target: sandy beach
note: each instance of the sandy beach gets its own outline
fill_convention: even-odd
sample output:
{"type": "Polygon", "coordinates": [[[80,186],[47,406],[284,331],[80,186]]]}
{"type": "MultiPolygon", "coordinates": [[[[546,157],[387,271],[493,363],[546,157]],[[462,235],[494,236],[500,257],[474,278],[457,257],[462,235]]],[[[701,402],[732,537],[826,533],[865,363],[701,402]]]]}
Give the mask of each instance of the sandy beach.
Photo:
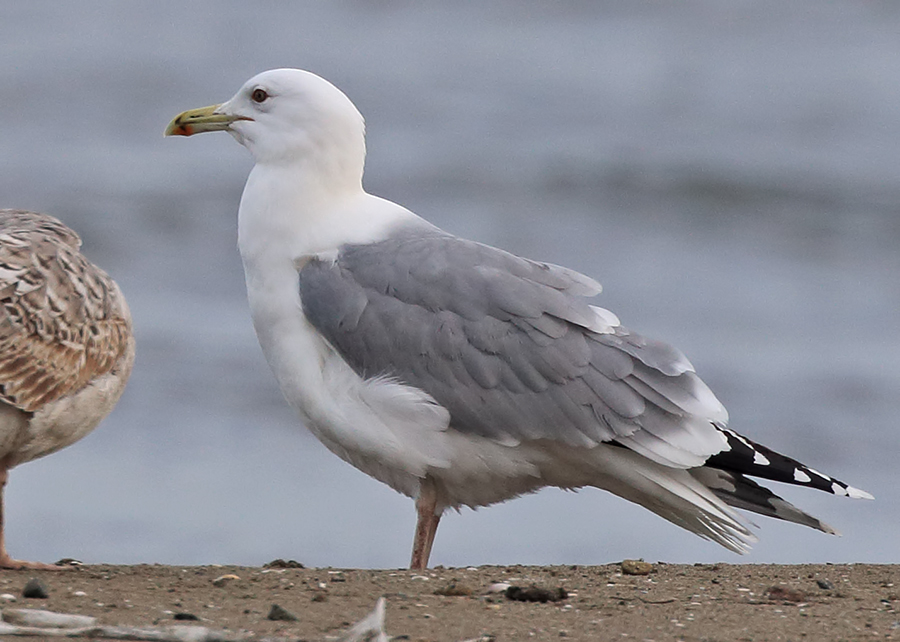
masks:
{"type": "Polygon", "coordinates": [[[0,576],[0,588],[5,609],[25,608],[94,616],[103,624],[142,627],[187,624],[257,636],[312,641],[329,639],[367,615],[382,595],[387,601],[385,628],[389,639],[419,641],[514,640],[860,640],[900,638],[900,565],[676,565],[653,563],[647,575],[624,574],[622,564],[587,566],[434,568],[426,572],[318,568],[209,566],[179,567],[156,565],[114,566],[94,565],[74,566],[62,571],[5,571],[0,576]],[[34,577],[46,588],[47,598],[23,598],[23,588],[34,577]],[[278,605],[297,620],[269,620],[273,605],[278,605]],[[557,600],[542,603],[512,600],[531,595],[557,600]]]}

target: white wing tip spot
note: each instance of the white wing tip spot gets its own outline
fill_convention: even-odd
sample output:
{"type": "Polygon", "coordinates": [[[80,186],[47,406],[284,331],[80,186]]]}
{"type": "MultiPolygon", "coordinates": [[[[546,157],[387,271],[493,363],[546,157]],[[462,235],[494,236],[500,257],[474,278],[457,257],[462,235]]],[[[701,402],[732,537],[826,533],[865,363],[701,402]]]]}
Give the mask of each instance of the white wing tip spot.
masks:
{"type": "Polygon", "coordinates": [[[846,495],[851,498],[856,499],[865,499],[874,500],[874,496],[871,494],[863,490],[855,488],[851,486],[847,486],[844,493],[840,493],[846,495]]]}
{"type": "Polygon", "coordinates": [[[753,459],[754,464],[759,465],[766,466],[771,464],[770,460],[760,453],[760,452],[756,451],[754,453],[754,461],[753,459]]]}
{"type": "MultiPolygon", "coordinates": [[[[811,481],[811,477],[807,473],[802,470],[795,468],[794,473],[794,477],[795,481],[802,483],[808,483],[811,481]]],[[[835,493],[838,494],[844,494],[842,493],[835,493]]]]}

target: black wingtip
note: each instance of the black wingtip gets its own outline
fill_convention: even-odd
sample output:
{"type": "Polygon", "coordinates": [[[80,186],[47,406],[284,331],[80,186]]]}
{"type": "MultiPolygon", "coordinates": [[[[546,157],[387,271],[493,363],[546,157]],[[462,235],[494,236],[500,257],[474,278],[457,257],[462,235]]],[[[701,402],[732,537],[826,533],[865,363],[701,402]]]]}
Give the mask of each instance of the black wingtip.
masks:
{"type": "Polygon", "coordinates": [[[728,443],[729,448],[711,457],[706,461],[706,466],[723,470],[785,483],[813,488],[832,494],[862,499],[873,499],[872,495],[816,470],[794,459],[778,453],[747,438],[729,429],[720,428],[728,443]]]}

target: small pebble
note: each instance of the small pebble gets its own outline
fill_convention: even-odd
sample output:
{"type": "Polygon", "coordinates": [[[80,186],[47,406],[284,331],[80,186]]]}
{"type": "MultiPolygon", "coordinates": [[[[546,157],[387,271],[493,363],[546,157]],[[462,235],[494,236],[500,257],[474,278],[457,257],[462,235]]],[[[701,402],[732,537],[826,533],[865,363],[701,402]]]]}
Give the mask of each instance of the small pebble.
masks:
{"type": "Polygon", "coordinates": [[[473,594],[473,590],[463,584],[455,582],[450,582],[450,583],[435,590],[433,594],[441,596],[470,596],[473,594]]]}
{"type": "Polygon", "coordinates": [[[830,581],[826,579],[818,579],[816,582],[819,588],[826,590],[832,590],[835,588],[834,584],[830,581]]]}
{"type": "Polygon", "coordinates": [[[31,578],[26,584],[23,590],[23,598],[47,599],[49,596],[49,592],[47,587],[39,578],[31,578]]]}
{"type": "Polygon", "coordinates": [[[486,592],[488,594],[502,593],[510,588],[511,584],[507,582],[496,582],[487,587],[486,592]]]}
{"type": "Polygon", "coordinates": [[[5,602],[15,602],[17,599],[15,595],[8,593],[2,593],[4,594],[0,594],[0,600],[4,601],[5,602]]]}
{"type": "Polygon", "coordinates": [[[623,574],[630,575],[649,575],[653,569],[653,565],[643,560],[636,560],[626,559],[621,562],[621,567],[623,574]]]}
{"type": "Polygon", "coordinates": [[[217,587],[222,587],[232,581],[238,580],[242,579],[238,575],[232,574],[228,574],[217,577],[210,582],[217,587]]]}
{"type": "Polygon", "coordinates": [[[184,621],[198,621],[201,619],[194,614],[186,612],[178,612],[173,615],[173,620],[184,621]]]}
{"type": "Polygon", "coordinates": [[[299,619],[295,615],[285,609],[277,604],[273,604],[267,616],[267,620],[282,621],[296,621],[299,619]]]}
{"type": "Polygon", "coordinates": [[[569,596],[563,588],[547,589],[535,586],[524,588],[516,586],[510,586],[505,593],[507,598],[514,601],[531,602],[538,602],[543,603],[560,601],[565,599],[569,596]]]}
{"type": "Polygon", "coordinates": [[[265,569],[278,569],[295,568],[302,569],[306,567],[302,564],[294,560],[285,560],[278,558],[262,566],[265,569]]]}

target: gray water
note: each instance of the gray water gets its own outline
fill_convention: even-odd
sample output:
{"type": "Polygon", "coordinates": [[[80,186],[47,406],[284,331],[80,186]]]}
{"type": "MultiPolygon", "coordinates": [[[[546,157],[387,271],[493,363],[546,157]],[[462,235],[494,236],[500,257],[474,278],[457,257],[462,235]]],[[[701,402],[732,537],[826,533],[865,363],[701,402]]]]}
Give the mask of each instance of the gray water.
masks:
{"type": "MultiPolygon", "coordinates": [[[[630,327],[680,346],[730,411],[733,428],[877,495],[877,502],[853,501],[794,488],[784,494],[844,532],[842,539],[759,517],[761,541],[745,562],[899,562],[900,316],[900,5],[893,2],[525,2],[420,4],[403,2],[32,2],[0,2],[0,205],[55,213],[82,234],[85,252],[120,282],[134,313],[139,352],[132,380],[119,406],[95,433],[67,450],[14,470],[7,491],[7,543],[16,556],[53,561],[257,564],[287,556],[311,565],[397,567],[407,563],[414,522],[413,503],[337,460],[309,436],[280,397],[250,326],[235,238],[237,202],[251,161],[226,134],[163,140],[164,125],[181,110],[226,100],[251,75],[270,67],[297,66],[316,71],[344,89],[367,117],[369,150],[366,186],[455,233],[590,273],[607,287],[600,300],[630,327]]],[[[551,489],[499,506],[444,517],[432,562],[447,565],[495,563],[601,563],[634,556],[682,563],[742,560],[600,490],[568,493],[551,489]]]]}

